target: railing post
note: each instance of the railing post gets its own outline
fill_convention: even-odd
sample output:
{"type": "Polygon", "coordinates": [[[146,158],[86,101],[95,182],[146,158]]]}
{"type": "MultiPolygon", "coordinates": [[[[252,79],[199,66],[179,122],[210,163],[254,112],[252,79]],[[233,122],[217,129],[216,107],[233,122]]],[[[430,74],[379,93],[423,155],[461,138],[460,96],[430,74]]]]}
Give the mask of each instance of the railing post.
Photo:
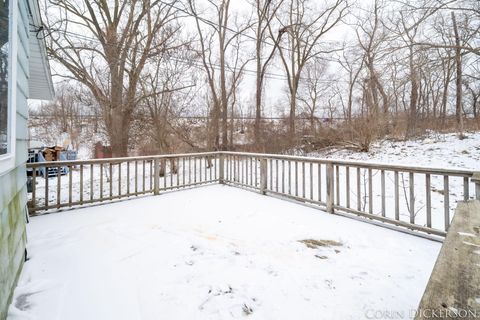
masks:
{"type": "Polygon", "coordinates": [[[326,192],[327,196],[326,203],[326,211],[329,213],[334,213],[334,167],[332,163],[328,163],[326,166],[326,192]]]}
{"type": "Polygon", "coordinates": [[[224,184],[225,183],[224,178],[224,172],[225,164],[224,166],[225,160],[225,158],[223,153],[219,153],[219,182],[220,184],[224,184]]]}
{"type": "Polygon", "coordinates": [[[159,193],[159,185],[160,169],[160,165],[159,160],[160,159],[156,158],[154,160],[154,195],[158,195],[159,193]]]}
{"type": "Polygon", "coordinates": [[[268,166],[267,159],[265,158],[261,158],[260,161],[260,193],[264,195],[266,194],[267,186],[268,170],[268,166]]]}
{"type": "Polygon", "coordinates": [[[471,180],[475,185],[475,196],[476,200],[480,200],[480,172],[475,172],[472,177],[471,180]]]}

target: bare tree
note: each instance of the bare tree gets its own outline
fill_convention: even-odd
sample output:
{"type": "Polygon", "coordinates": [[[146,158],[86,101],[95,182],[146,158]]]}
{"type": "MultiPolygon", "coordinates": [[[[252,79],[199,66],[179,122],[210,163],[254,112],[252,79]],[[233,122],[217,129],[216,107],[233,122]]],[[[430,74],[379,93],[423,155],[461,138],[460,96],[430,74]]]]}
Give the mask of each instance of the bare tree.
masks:
{"type": "Polygon", "coordinates": [[[379,94],[381,97],[382,102],[381,106],[384,116],[388,111],[389,102],[388,96],[379,76],[376,65],[385,55],[386,53],[383,47],[387,41],[388,35],[387,30],[383,27],[382,10],[384,5],[381,0],[375,0],[370,15],[366,17],[364,21],[359,21],[356,31],[358,42],[364,53],[364,62],[368,73],[368,77],[365,81],[364,90],[364,95],[369,114],[375,118],[380,117],[380,105],[379,94]]]}
{"type": "Polygon", "coordinates": [[[270,52],[265,56],[264,52],[266,46],[265,44],[268,37],[268,32],[272,27],[271,25],[274,18],[284,0],[279,0],[275,1],[269,0],[255,0],[253,4],[256,16],[256,20],[254,24],[255,38],[255,52],[256,74],[255,110],[254,137],[255,143],[259,148],[260,140],[262,135],[261,130],[261,124],[264,80],[268,65],[270,64],[277,48],[283,32],[279,32],[276,38],[272,38],[274,42],[271,46],[270,52]]]}
{"type": "Polygon", "coordinates": [[[48,143],[53,144],[57,143],[56,138],[66,134],[72,148],[78,150],[81,144],[88,147],[85,143],[89,133],[94,131],[92,124],[95,120],[91,108],[85,105],[81,99],[82,91],[81,86],[67,83],[60,83],[56,89],[56,97],[53,101],[43,104],[37,108],[30,111],[29,125],[33,133],[33,138],[48,143]]]}
{"type": "Polygon", "coordinates": [[[47,43],[49,54],[70,72],[69,76],[89,88],[101,108],[112,149],[113,156],[127,156],[129,141],[129,131],[134,111],[142,98],[139,94],[139,83],[142,73],[146,70],[150,58],[163,54],[172,49],[171,43],[174,35],[178,33],[180,27],[176,22],[177,14],[171,5],[157,0],[117,0],[113,2],[80,0],[47,0],[45,17],[49,34],[47,43]],[[71,30],[80,30],[81,35],[71,30]]]}
{"type": "Polygon", "coordinates": [[[288,35],[279,48],[281,61],[287,76],[290,103],[289,126],[290,137],[295,137],[295,120],[297,105],[297,94],[302,73],[307,62],[326,53],[331,53],[337,50],[336,48],[326,48],[321,46],[321,41],[327,33],[331,30],[344,18],[348,11],[349,5],[346,0],[325,1],[322,6],[314,9],[310,7],[311,3],[307,0],[289,0],[285,14],[285,20],[279,17],[281,25],[280,32],[284,32],[288,35]]]}
{"type": "MultiPolygon", "coordinates": [[[[365,57],[364,57],[361,52],[360,57],[354,50],[350,50],[344,49],[341,55],[337,60],[340,65],[348,75],[348,83],[347,106],[344,115],[350,123],[352,116],[354,94],[354,89],[357,83],[359,77],[362,71],[364,64],[365,57]]],[[[343,101],[342,95],[340,96],[342,103],[343,101]]]]}
{"type": "Polygon", "coordinates": [[[299,108],[304,110],[302,113],[306,115],[310,122],[310,132],[313,136],[316,134],[317,120],[317,113],[321,102],[324,102],[323,96],[330,91],[330,84],[324,81],[327,67],[326,61],[318,60],[320,61],[312,60],[305,66],[304,79],[300,86],[300,90],[298,99],[301,103],[299,108]]]}
{"type": "MultiPolygon", "coordinates": [[[[218,4],[212,0],[208,0],[209,8],[214,11],[215,17],[212,21],[202,17],[198,10],[194,0],[188,0],[189,12],[194,17],[200,44],[200,48],[198,51],[206,76],[212,103],[212,128],[208,144],[210,149],[225,149],[228,145],[228,112],[230,92],[236,85],[228,87],[228,80],[232,83],[240,79],[237,72],[233,72],[227,56],[230,49],[232,49],[234,42],[241,34],[250,28],[250,21],[240,24],[237,19],[233,19],[230,10],[231,0],[221,0],[218,4]],[[205,31],[202,25],[206,26],[210,29],[205,31]],[[220,74],[216,74],[217,69],[220,74]]],[[[239,68],[242,71],[248,61],[244,61],[239,68]]]]}
{"type": "Polygon", "coordinates": [[[456,114],[457,130],[460,137],[462,138],[464,130],[463,126],[462,103],[462,79],[463,75],[461,50],[462,50],[460,37],[455,14],[452,10],[451,17],[453,26],[455,41],[455,54],[456,76],[456,105],[455,110],[456,114]]]}

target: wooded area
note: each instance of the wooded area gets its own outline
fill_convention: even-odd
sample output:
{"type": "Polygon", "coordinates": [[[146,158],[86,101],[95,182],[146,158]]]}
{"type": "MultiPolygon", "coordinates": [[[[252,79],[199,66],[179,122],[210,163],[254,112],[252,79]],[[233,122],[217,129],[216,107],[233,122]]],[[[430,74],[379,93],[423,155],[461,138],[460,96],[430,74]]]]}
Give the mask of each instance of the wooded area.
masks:
{"type": "Polygon", "coordinates": [[[338,145],[367,151],[373,140],[387,136],[405,139],[417,136],[428,130],[455,131],[461,139],[467,130],[480,128],[480,2],[473,0],[377,0],[357,2],[346,0],[247,0],[235,2],[228,0],[110,0],[106,1],[44,0],[44,26],[33,26],[46,30],[49,55],[55,60],[53,66],[57,80],[57,100],[33,110],[30,124],[37,138],[51,138],[54,133],[68,132],[74,144],[95,143],[94,138],[112,146],[113,156],[211,150],[240,150],[278,152],[308,145],[319,147],[338,145]]]}

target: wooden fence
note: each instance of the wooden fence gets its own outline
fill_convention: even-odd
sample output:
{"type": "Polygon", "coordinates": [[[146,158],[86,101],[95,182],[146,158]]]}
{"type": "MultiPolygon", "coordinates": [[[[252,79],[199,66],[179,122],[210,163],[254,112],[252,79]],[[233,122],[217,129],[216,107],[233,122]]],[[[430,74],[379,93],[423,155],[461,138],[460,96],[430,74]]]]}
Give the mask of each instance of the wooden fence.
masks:
{"type": "Polygon", "coordinates": [[[204,153],[154,156],[145,157],[35,163],[27,164],[33,171],[33,188],[29,203],[29,212],[33,214],[47,210],[78,206],[147,194],[158,194],[168,190],[181,189],[205,184],[222,183],[315,205],[330,213],[359,216],[394,226],[443,237],[448,230],[457,202],[474,198],[472,190],[476,187],[476,199],[480,198],[480,180],[475,172],[468,170],[442,169],[314,158],[278,155],[228,152],[210,152],[204,153]],[[48,179],[38,177],[37,170],[48,167],[69,168],[66,176],[57,175],[48,179]]]}

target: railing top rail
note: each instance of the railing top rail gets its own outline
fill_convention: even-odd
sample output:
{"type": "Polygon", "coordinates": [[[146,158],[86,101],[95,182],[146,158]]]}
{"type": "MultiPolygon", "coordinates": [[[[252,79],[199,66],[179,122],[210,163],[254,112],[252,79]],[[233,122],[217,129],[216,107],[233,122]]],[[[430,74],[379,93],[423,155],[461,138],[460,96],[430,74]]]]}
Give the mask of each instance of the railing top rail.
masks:
{"type": "Polygon", "coordinates": [[[203,152],[201,153],[195,153],[173,154],[154,155],[148,156],[129,157],[111,158],[80,160],[51,161],[41,162],[27,163],[27,168],[35,168],[48,166],[53,167],[65,166],[72,165],[77,165],[111,163],[117,163],[131,161],[156,160],[154,159],[166,159],[184,157],[197,157],[214,155],[218,155],[220,152],[203,152]]]}
{"type": "Polygon", "coordinates": [[[413,166],[382,163],[373,163],[354,160],[329,159],[313,157],[297,156],[273,154],[223,151],[215,151],[213,152],[173,154],[168,154],[147,156],[97,159],[61,161],[55,161],[27,163],[27,168],[35,168],[49,166],[53,167],[73,165],[81,165],[109,163],[117,163],[131,161],[137,161],[161,159],[166,159],[184,157],[194,157],[224,155],[259,157],[283,160],[300,161],[306,161],[318,163],[367,168],[383,170],[411,172],[419,173],[445,175],[456,176],[470,177],[474,174],[475,170],[470,170],[451,168],[440,168],[420,166],[413,166]]]}
{"type": "Polygon", "coordinates": [[[226,151],[221,153],[228,155],[259,157],[283,160],[306,161],[325,164],[329,164],[346,166],[367,168],[394,171],[399,171],[445,175],[461,176],[466,177],[471,177],[476,170],[470,170],[451,168],[439,168],[419,166],[413,166],[392,164],[380,163],[373,163],[354,160],[329,159],[313,157],[298,156],[271,154],[236,152],[226,151]]]}

